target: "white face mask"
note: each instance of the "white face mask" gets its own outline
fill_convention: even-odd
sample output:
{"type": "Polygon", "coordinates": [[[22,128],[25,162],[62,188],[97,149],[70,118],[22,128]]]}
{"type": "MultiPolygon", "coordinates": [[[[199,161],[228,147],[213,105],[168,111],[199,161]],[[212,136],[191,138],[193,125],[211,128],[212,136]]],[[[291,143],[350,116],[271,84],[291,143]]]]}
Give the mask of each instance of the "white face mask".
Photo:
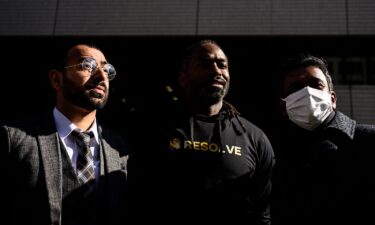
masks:
{"type": "Polygon", "coordinates": [[[296,124],[301,127],[307,130],[313,130],[321,124],[330,114],[333,110],[331,96],[328,92],[309,87],[308,86],[300,90],[291,94],[284,99],[283,99],[286,103],[286,109],[289,119],[296,124]]]}

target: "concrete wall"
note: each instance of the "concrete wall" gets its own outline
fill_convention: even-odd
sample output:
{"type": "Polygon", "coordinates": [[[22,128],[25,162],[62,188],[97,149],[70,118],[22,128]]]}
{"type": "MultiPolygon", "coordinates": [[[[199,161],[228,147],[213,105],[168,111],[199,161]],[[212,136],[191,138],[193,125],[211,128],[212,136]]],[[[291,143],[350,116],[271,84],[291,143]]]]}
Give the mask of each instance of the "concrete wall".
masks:
{"type": "Polygon", "coordinates": [[[337,101],[337,108],[341,111],[350,116],[358,122],[363,123],[368,123],[375,124],[375,85],[335,85],[338,100],[337,101]]]}
{"type": "Polygon", "coordinates": [[[371,0],[194,0],[116,0],[106,1],[92,0],[88,1],[78,0],[0,0],[0,35],[137,35],[348,35],[375,35],[375,1],[371,0]]]}

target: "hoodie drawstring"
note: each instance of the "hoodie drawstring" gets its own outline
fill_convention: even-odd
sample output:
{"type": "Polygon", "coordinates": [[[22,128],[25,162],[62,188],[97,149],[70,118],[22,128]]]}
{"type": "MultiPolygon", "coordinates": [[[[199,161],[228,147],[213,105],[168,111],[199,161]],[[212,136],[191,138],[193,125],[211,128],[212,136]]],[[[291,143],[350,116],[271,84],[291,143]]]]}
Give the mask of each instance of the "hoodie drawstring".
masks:
{"type": "Polygon", "coordinates": [[[192,116],[189,118],[190,132],[190,139],[193,143],[194,141],[194,116],[192,116]]]}

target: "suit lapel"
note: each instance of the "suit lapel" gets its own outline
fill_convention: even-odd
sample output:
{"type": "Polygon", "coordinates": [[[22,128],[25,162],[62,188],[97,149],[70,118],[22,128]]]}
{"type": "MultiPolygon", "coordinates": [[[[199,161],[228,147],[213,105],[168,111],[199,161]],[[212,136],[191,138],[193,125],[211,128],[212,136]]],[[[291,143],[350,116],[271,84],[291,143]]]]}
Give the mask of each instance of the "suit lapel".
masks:
{"type": "Polygon", "coordinates": [[[101,150],[100,159],[101,167],[100,172],[101,176],[106,175],[114,171],[121,170],[123,166],[120,157],[118,150],[115,149],[111,147],[111,146],[108,142],[111,138],[105,134],[100,126],[98,126],[98,131],[101,142],[101,150]]]}
{"type": "Polygon", "coordinates": [[[62,170],[61,155],[59,143],[59,138],[55,128],[53,117],[50,116],[50,118],[41,122],[41,126],[38,131],[39,135],[37,137],[41,156],[46,183],[46,187],[50,206],[51,210],[51,220],[53,224],[60,224],[61,212],[62,190],[62,170]]]}
{"type": "Polygon", "coordinates": [[[102,154],[101,162],[104,162],[104,166],[102,168],[101,166],[101,175],[105,175],[103,174],[102,173],[107,173],[107,174],[117,170],[121,170],[121,165],[122,165],[120,160],[119,153],[108,144],[106,140],[103,139],[101,143],[103,148],[101,152],[102,154]]]}
{"type": "Polygon", "coordinates": [[[119,152],[113,148],[110,142],[111,138],[108,134],[107,136],[105,130],[103,133],[102,127],[98,126],[99,135],[101,142],[100,165],[101,177],[100,177],[102,185],[101,186],[102,188],[101,195],[106,198],[110,221],[114,219],[119,216],[118,213],[125,213],[123,212],[119,212],[119,210],[123,204],[126,180],[126,176],[125,169],[126,167],[124,159],[121,159],[119,152]]]}

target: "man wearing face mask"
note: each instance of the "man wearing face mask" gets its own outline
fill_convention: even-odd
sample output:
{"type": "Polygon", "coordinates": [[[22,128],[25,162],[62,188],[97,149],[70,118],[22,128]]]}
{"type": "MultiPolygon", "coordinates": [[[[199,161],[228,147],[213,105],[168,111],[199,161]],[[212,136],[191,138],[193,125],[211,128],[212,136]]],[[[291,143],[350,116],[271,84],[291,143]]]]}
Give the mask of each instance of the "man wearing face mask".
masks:
{"type": "Polygon", "coordinates": [[[362,125],[336,110],[336,94],[324,59],[309,55],[302,55],[296,58],[288,60],[283,66],[281,72],[281,113],[284,119],[280,131],[276,137],[271,135],[271,141],[275,149],[277,163],[275,168],[273,181],[274,185],[271,211],[274,224],[367,224],[369,220],[369,213],[373,211],[374,193],[374,178],[370,171],[372,171],[373,148],[375,139],[375,127],[371,125],[362,125]]]}

